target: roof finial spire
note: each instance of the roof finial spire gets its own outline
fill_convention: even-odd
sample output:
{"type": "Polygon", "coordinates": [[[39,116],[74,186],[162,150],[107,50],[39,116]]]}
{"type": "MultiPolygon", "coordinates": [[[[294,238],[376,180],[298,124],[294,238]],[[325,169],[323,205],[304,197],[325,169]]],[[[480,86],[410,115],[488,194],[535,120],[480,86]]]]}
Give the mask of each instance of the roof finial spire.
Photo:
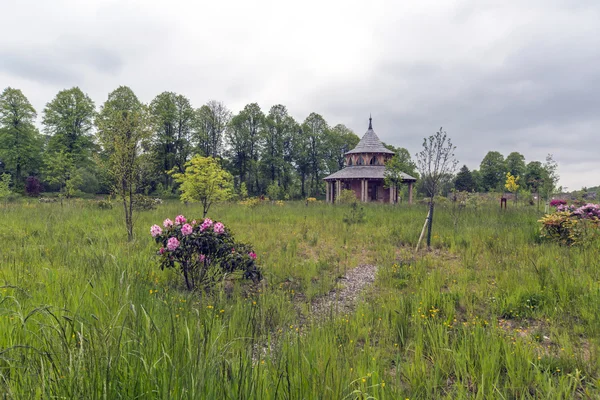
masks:
{"type": "Polygon", "coordinates": [[[368,129],[372,130],[372,118],[370,113],[369,122],[369,127],[368,129]]]}

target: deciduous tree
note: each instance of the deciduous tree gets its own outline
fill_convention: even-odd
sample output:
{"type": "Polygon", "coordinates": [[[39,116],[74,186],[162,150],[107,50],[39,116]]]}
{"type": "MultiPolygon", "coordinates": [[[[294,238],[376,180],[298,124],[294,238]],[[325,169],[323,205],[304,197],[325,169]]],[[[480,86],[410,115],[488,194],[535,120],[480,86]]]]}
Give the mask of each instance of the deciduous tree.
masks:
{"type": "Polygon", "coordinates": [[[438,191],[446,176],[453,174],[458,162],[455,158],[454,152],[456,148],[452,143],[445,131],[441,129],[429,138],[424,138],[423,150],[416,155],[417,165],[424,183],[424,188],[430,199],[427,238],[427,246],[430,248],[434,206],[434,198],[438,191]]]}
{"type": "Polygon", "coordinates": [[[258,164],[261,150],[260,141],[263,134],[265,116],[257,103],[252,103],[245,106],[241,112],[232,118],[230,125],[226,133],[227,141],[232,161],[235,171],[239,174],[240,182],[245,182],[251,193],[256,194],[260,194],[260,187],[258,169],[258,164]]]}
{"type": "Polygon", "coordinates": [[[398,189],[405,178],[405,174],[415,177],[417,176],[416,169],[416,165],[412,160],[408,151],[404,148],[396,148],[397,151],[395,155],[385,163],[384,180],[384,184],[387,188],[394,186],[398,189]]]}
{"type": "Polygon", "coordinates": [[[133,207],[134,199],[140,179],[141,173],[139,158],[143,141],[148,141],[150,134],[148,113],[145,106],[140,102],[131,89],[125,86],[121,86],[109,94],[108,99],[102,107],[96,121],[98,139],[107,156],[107,170],[110,176],[113,189],[122,201],[125,215],[126,226],[129,240],[133,240],[133,207]]]}
{"type": "Polygon", "coordinates": [[[196,111],[194,121],[194,140],[197,146],[197,153],[205,156],[218,157],[222,156],[223,146],[223,139],[224,133],[231,119],[231,113],[227,107],[221,102],[215,100],[211,100],[196,111]]]}
{"type": "Polygon", "coordinates": [[[267,181],[271,184],[275,183],[287,190],[291,180],[290,173],[292,168],[289,168],[292,138],[296,130],[296,121],[289,115],[285,106],[279,104],[272,107],[269,112],[264,121],[264,128],[262,132],[261,141],[262,154],[260,158],[261,170],[267,181]]]}
{"type": "Polygon", "coordinates": [[[172,189],[171,176],[167,173],[175,167],[182,173],[191,151],[191,135],[194,115],[194,111],[188,99],[184,96],[171,92],[163,92],[152,101],[149,108],[152,118],[153,133],[152,150],[158,173],[165,189],[172,189]]]}
{"type": "Polygon", "coordinates": [[[316,113],[311,113],[305,120],[302,126],[303,143],[305,144],[305,152],[308,163],[308,171],[310,180],[309,185],[309,195],[318,196],[324,169],[324,142],[329,128],[326,122],[322,116],[316,113]]]}
{"type": "Polygon", "coordinates": [[[521,154],[517,152],[511,152],[506,158],[506,166],[507,172],[510,172],[514,176],[524,176],[526,168],[525,157],[521,154]]]}
{"type": "Polygon", "coordinates": [[[486,191],[501,189],[501,186],[504,181],[504,177],[506,172],[506,166],[504,158],[501,153],[494,151],[489,151],[482,161],[480,167],[480,173],[481,173],[483,189],[486,191]]]}
{"type": "Polygon", "coordinates": [[[41,145],[39,133],[34,124],[36,116],[36,111],[20,90],[8,87],[0,95],[0,159],[4,165],[4,170],[12,175],[13,184],[17,187],[21,187],[23,176],[36,173],[40,163],[41,145]]]}
{"type": "Polygon", "coordinates": [[[93,146],[93,139],[92,132],[95,113],[95,105],[91,98],[85,94],[77,87],[60,91],[46,106],[43,112],[44,132],[50,136],[47,148],[48,153],[64,152],[77,167],[85,166],[90,159],[93,146]]]}
{"type": "Polygon", "coordinates": [[[185,173],[179,173],[173,170],[173,177],[180,185],[181,197],[181,201],[200,202],[203,207],[203,216],[206,216],[210,207],[214,202],[225,201],[231,199],[234,193],[233,186],[233,178],[231,174],[223,169],[215,158],[211,157],[194,156],[190,161],[185,164],[185,173]]]}

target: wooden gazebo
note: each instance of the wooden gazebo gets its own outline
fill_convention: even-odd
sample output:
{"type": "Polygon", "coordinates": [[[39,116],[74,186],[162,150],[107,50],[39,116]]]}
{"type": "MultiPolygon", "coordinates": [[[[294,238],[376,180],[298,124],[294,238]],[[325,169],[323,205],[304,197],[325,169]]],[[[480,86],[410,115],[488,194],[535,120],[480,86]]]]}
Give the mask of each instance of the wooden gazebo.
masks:
{"type": "MultiPolygon", "coordinates": [[[[388,189],[384,188],[384,180],[385,162],[393,157],[394,153],[385,147],[372,128],[372,118],[369,118],[369,128],[356,147],[345,154],[345,167],[338,171],[324,178],[326,185],[326,201],[332,203],[337,201],[342,190],[346,189],[353,190],[357,198],[363,202],[373,202],[394,203],[398,202],[398,188],[393,186],[388,189]]],[[[413,184],[417,179],[404,173],[402,173],[402,183],[407,183],[409,190],[408,204],[412,203],[413,184]]]]}

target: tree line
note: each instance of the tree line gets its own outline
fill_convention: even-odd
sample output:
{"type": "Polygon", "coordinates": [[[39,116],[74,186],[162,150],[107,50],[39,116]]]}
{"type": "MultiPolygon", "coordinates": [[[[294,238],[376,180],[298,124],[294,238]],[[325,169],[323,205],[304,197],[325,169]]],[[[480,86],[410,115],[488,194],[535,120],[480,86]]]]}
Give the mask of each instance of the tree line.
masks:
{"type": "Polygon", "coordinates": [[[514,177],[518,177],[519,186],[524,190],[547,197],[551,196],[557,188],[558,181],[557,164],[550,153],[546,158],[545,162],[535,161],[526,162],[525,156],[518,152],[512,152],[505,158],[499,151],[489,151],[481,162],[478,170],[469,170],[465,164],[457,174],[454,180],[454,188],[459,191],[476,192],[502,192],[506,190],[505,185],[508,172],[514,177]]]}
{"type": "MultiPolygon", "coordinates": [[[[250,103],[235,115],[221,102],[212,100],[196,109],[185,95],[170,92],[159,93],[149,104],[142,104],[130,88],[122,86],[110,93],[107,100],[98,108],[90,97],[77,87],[60,91],[42,110],[41,132],[36,125],[37,112],[21,90],[9,87],[0,94],[0,175],[9,174],[13,191],[22,192],[39,191],[42,184],[45,191],[59,191],[68,197],[81,192],[93,194],[114,192],[111,177],[115,175],[114,155],[124,150],[119,168],[129,168],[135,176],[135,192],[163,196],[175,195],[179,186],[172,174],[184,172],[186,163],[194,155],[209,156],[219,160],[220,165],[234,176],[236,191],[242,195],[256,196],[264,194],[279,198],[322,197],[325,188],[322,178],[344,167],[344,153],[355,147],[360,138],[342,123],[331,127],[320,114],[312,112],[301,123],[295,120],[284,105],[278,104],[264,112],[257,103],[250,103]],[[123,164],[131,150],[135,150],[135,167],[123,164]],[[115,135],[115,130],[123,130],[124,136],[115,135]]],[[[525,157],[516,151],[505,157],[497,151],[490,151],[483,159],[478,170],[471,171],[464,165],[456,176],[447,175],[440,184],[442,193],[446,194],[453,188],[470,192],[503,191],[507,171],[520,178],[521,186],[533,192],[546,192],[557,183],[556,164],[550,156],[544,164],[538,161],[525,162],[525,157]]],[[[416,165],[406,148],[385,145],[396,154],[390,166],[418,178],[416,165]]],[[[419,180],[416,191],[427,194],[423,182],[419,180]]]]}
{"type": "Polygon", "coordinates": [[[121,87],[110,93],[106,102],[98,109],[90,97],[77,87],[60,91],[42,110],[41,132],[36,126],[37,112],[21,90],[7,87],[0,96],[0,174],[10,174],[13,188],[24,193],[34,180],[41,182],[47,191],[61,191],[68,196],[78,191],[89,193],[106,193],[111,191],[108,160],[117,147],[112,136],[106,137],[106,133],[116,128],[109,117],[111,109],[129,110],[128,118],[135,115],[136,121],[129,121],[140,135],[137,145],[138,183],[135,191],[164,196],[176,193],[178,183],[173,180],[173,173],[184,173],[185,163],[194,155],[215,157],[234,177],[236,189],[249,195],[260,195],[269,192],[277,196],[295,198],[321,195],[325,189],[322,178],[344,167],[343,155],[358,143],[359,137],[342,123],[331,127],[319,113],[310,113],[302,123],[295,120],[284,105],[278,104],[264,112],[257,103],[248,104],[235,115],[221,102],[212,100],[196,109],[184,95],[171,92],[160,93],[148,104],[142,104],[129,87],[121,87]]]}

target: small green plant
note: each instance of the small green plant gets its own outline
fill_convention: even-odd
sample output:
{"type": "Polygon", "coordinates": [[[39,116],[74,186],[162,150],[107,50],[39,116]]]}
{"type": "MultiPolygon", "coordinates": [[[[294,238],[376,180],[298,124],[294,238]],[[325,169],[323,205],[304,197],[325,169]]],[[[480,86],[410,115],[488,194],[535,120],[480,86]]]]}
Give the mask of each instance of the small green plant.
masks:
{"type": "Polygon", "coordinates": [[[356,203],[357,199],[355,194],[353,190],[345,189],[343,189],[340,193],[339,200],[338,198],[339,203],[344,204],[349,204],[356,203]]]}
{"type": "Polygon", "coordinates": [[[110,199],[105,199],[103,200],[99,200],[97,203],[97,207],[100,209],[105,210],[109,210],[113,208],[112,201],[111,203],[110,199]]]}
{"type": "Polygon", "coordinates": [[[156,209],[157,205],[162,204],[162,199],[153,198],[141,195],[135,195],[133,205],[134,210],[139,211],[146,211],[156,209]]]}
{"type": "Polygon", "coordinates": [[[346,213],[344,214],[343,221],[345,224],[350,225],[363,223],[365,220],[365,212],[363,207],[356,201],[351,203],[346,213]]]}
{"type": "Polygon", "coordinates": [[[279,185],[278,186],[275,182],[267,187],[266,195],[273,201],[281,199],[282,189],[279,185]]]}
{"type": "Polygon", "coordinates": [[[9,174],[5,173],[0,176],[0,200],[3,200],[9,197],[11,193],[12,193],[10,189],[11,177],[9,174]]]}

